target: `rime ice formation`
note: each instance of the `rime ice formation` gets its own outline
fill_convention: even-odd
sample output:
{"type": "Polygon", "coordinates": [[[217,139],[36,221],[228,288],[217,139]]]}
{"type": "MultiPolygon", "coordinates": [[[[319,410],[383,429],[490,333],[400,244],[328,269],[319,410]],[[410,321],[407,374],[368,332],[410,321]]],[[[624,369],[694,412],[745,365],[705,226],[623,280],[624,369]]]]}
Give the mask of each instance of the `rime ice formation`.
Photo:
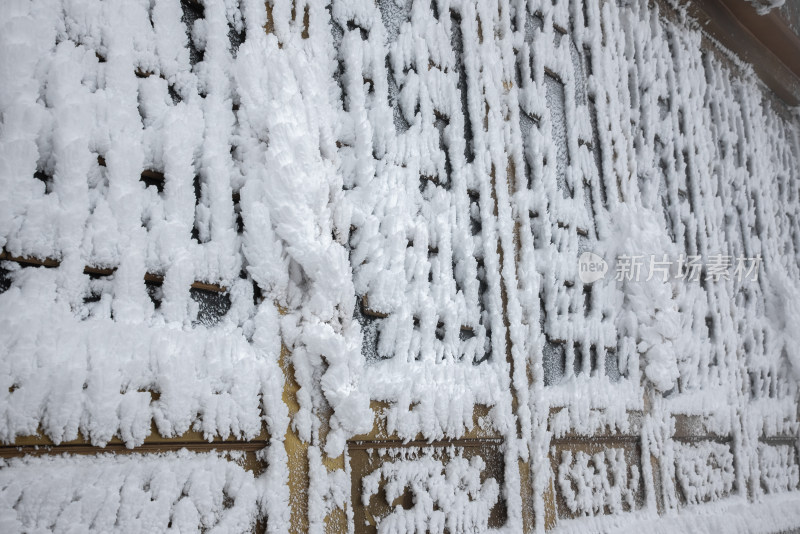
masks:
{"type": "Polygon", "coordinates": [[[145,455],[81,457],[31,457],[4,461],[0,470],[0,527],[6,532],[123,532],[195,531],[201,528],[207,532],[226,533],[245,532],[254,526],[258,489],[251,473],[215,454],[193,454],[183,451],[158,455],[145,455]]]}
{"type": "Polygon", "coordinates": [[[779,8],[785,4],[786,0],[745,0],[756,8],[756,12],[760,15],[765,15],[774,9],[779,8]]]}
{"type": "Polygon", "coordinates": [[[623,449],[612,448],[593,455],[578,450],[574,459],[571,451],[565,451],[562,455],[562,461],[558,470],[558,482],[565,497],[566,504],[571,512],[583,515],[594,515],[602,512],[604,507],[608,507],[612,514],[634,509],[636,497],[639,487],[639,474],[635,468],[629,470],[623,449]]]}
{"type": "Polygon", "coordinates": [[[382,534],[393,534],[409,532],[454,533],[480,532],[486,529],[490,512],[498,498],[498,485],[494,478],[489,477],[482,482],[480,476],[486,465],[480,456],[474,456],[468,460],[454,451],[454,457],[450,459],[445,467],[440,458],[436,458],[433,450],[406,449],[381,451],[387,458],[380,467],[362,478],[362,490],[361,498],[365,506],[369,505],[371,499],[379,493],[379,483],[385,479],[384,497],[389,506],[404,493],[407,487],[411,488],[413,505],[409,510],[398,506],[388,515],[379,519],[376,530],[382,534]]]}
{"type": "MultiPolygon", "coordinates": [[[[257,114],[236,81],[236,52],[267,47],[264,4],[152,2],[13,1],[5,3],[0,15],[1,129],[0,134],[0,243],[10,255],[53,259],[61,263],[55,269],[17,268],[5,263],[10,286],[0,297],[1,439],[5,442],[40,431],[56,443],[82,436],[101,447],[115,436],[131,447],[141,444],[154,425],[162,436],[179,436],[191,428],[210,436],[253,439],[265,424],[272,438],[262,456],[270,463],[257,484],[251,479],[229,531],[235,532],[266,514],[273,532],[286,530],[286,455],[282,441],[289,420],[281,396],[279,316],[271,298],[254,305],[253,278],[270,292],[280,279],[281,254],[259,254],[259,261],[246,263],[246,255],[269,246],[270,233],[259,231],[258,242],[237,232],[237,211],[246,219],[261,200],[257,165],[244,163],[264,157],[257,114]],[[207,302],[190,287],[195,280],[228,287],[227,302],[207,302]],[[84,275],[85,267],[114,270],[110,277],[84,275]],[[144,171],[163,175],[161,183],[142,182],[144,171]],[[145,284],[145,272],[164,277],[161,285],[145,284]]],[[[17,513],[22,525],[38,524],[24,505],[48,485],[35,483],[14,509],[13,485],[2,484],[9,514],[17,513]]],[[[63,483],[84,470],[78,461],[52,457],[48,464],[54,472],[64,471],[63,483]]],[[[210,527],[208,514],[219,514],[210,502],[201,515],[184,516],[193,528],[210,527]]],[[[33,459],[2,470],[17,477],[37,473],[33,459]]],[[[179,457],[154,467],[178,474],[178,466],[192,462],[179,457]]],[[[207,467],[221,474],[236,467],[213,457],[207,467]]],[[[80,506],[100,506],[104,493],[85,495],[80,506]]],[[[116,468],[111,457],[102,460],[110,472],[135,468],[129,462],[116,468]]],[[[187,508],[179,502],[165,500],[163,513],[187,508]]],[[[127,493],[124,477],[107,491],[127,493]]],[[[207,487],[208,498],[221,498],[220,485],[207,487]]],[[[156,521],[155,507],[141,510],[156,521]]],[[[70,515],[62,521],[82,523],[79,516],[70,515]]],[[[258,232],[258,220],[247,227],[258,232]]],[[[47,511],[55,521],[60,511],[47,511]]]]}
{"type": "Polygon", "coordinates": [[[657,499],[675,527],[696,503],[717,506],[706,521],[748,528],[796,504],[797,381],[800,376],[800,143],[797,117],[772,100],[749,70],[703,44],[701,35],[641,0],[334,0],[324,2],[239,0],[5,0],[0,17],[0,243],[8,255],[52,260],[50,269],[4,262],[0,306],[0,439],[7,443],[39,431],[57,443],[82,436],[101,447],[115,437],[134,448],[155,428],[166,437],[197,429],[205,435],[253,439],[264,427],[271,437],[261,454],[268,468],[256,478],[220,454],[176,454],[144,460],[105,456],[93,463],[73,457],[10,459],[0,471],[0,519],[9,531],[85,523],[92,509],[103,519],[94,529],[126,531],[128,514],[141,514],[162,530],[166,516],[176,525],[235,532],[264,518],[270,533],[288,530],[287,427],[309,444],[309,529],[322,533],[329,511],[377,497],[380,480],[392,486],[389,501],[411,487],[417,497],[412,509],[397,509],[380,519],[380,532],[486,531],[492,507],[502,500],[508,533],[522,530],[522,485],[532,490],[534,529],[545,529],[545,496],[552,486],[566,501],[565,530],[602,529],[658,518],[657,499]],[[387,430],[405,440],[458,439],[474,428],[474,407],[489,408],[481,423],[502,439],[503,477],[485,474],[481,460],[397,454],[353,488],[349,469],[329,469],[322,457],[347,456],[347,440],[372,428],[370,401],[382,401],[387,430]],[[699,274],[697,281],[673,265],[663,277],[616,279],[622,256],[759,258],[758,280],[699,274]],[[635,434],[636,442],[589,453],[558,448],[564,435],[635,434]],[[678,417],[700,418],[708,432],[730,440],[687,444],[675,438],[678,417]],[[589,250],[610,262],[609,276],[591,285],[578,280],[578,257],[589,250]],[[283,401],[282,345],[293,368],[299,411],[290,419],[283,401]],[[228,292],[213,303],[191,287],[194,282],[223,286],[228,292]],[[165,496],[141,502],[159,472],[165,477],[165,496]],[[92,475],[107,491],[82,493],[73,480],[92,475]],[[749,498],[751,515],[719,512],[749,498]],[[114,507],[104,505],[105,493],[121,496],[114,507]],[[196,469],[209,471],[206,479],[191,481],[196,469]],[[235,499],[233,507],[220,507],[223,494],[235,499]]]}

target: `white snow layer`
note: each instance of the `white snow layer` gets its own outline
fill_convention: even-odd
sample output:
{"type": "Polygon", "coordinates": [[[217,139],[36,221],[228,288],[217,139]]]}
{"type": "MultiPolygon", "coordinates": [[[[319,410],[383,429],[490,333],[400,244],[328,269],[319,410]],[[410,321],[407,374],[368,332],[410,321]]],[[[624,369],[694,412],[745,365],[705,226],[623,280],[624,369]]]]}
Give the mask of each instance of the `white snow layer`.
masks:
{"type": "Polygon", "coordinates": [[[480,456],[473,456],[468,460],[455,451],[445,467],[434,451],[412,447],[405,449],[380,450],[392,459],[362,478],[362,503],[368,507],[371,497],[381,495],[389,506],[409,488],[412,493],[413,507],[406,509],[399,505],[388,515],[378,519],[377,532],[381,534],[420,533],[442,534],[446,532],[462,534],[485,531],[491,509],[498,500],[498,485],[494,478],[489,477],[481,483],[481,474],[486,464],[480,456]],[[379,488],[383,480],[385,490],[380,493],[379,488]]]}
{"type": "MultiPolygon", "coordinates": [[[[472,427],[475,404],[491,408],[484,423],[505,440],[503,488],[485,487],[441,518],[421,518],[423,527],[485,526],[483,506],[503,498],[509,532],[522,529],[521,484],[533,484],[535,528],[544,529],[544,494],[554,474],[548,456],[552,436],[641,431],[641,457],[658,456],[660,473],[645,459],[640,473],[617,448],[596,456],[563,452],[557,478],[573,515],[654,513],[657,490],[668,511],[689,503],[797,489],[797,465],[790,453],[759,441],[770,434],[797,438],[797,379],[800,375],[798,121],[772,104],[752,74],[709,52],[699,33],[669,21],[643,1],[521,0],[354,0],[310,1],[7,0],[0,14],[0,244],[9,254],[58,260],[58,268],[21,268],[4,263],[11,286],[0,297],[0,440],[41,432],[57,443],[80,435],[100,446],[116,436],[132,447],[142,443],[153,425],[166,437],[187,431],[251,439],[265,426],[271,437],[263,482],[253,494],[271,532],[286,530],[288,491],[283,437],[289,422],[282,392],[281,343],[290,351],[301,408],[290,424],[311,447],[310,529],[321,532],[326,512],[351,502],[349,476],[324,466],[320,456],[345,453],[347,439],[372,428],[371,400],[385,401],[388,429],[405,439],[459,438],[472,427]],[[618,255],[681,256],[761,258],[758,280],[675,279],[613,280],[618,255]],[[674,442],[675,414],[702,416],[709,432],[733,437],[730,445],[674,442]],[[578,279],[578,256],[591,250],[610,262],[610,276],[589,286],[578,279]],[[196,281],[225,286],[230,307],[208,315],[190,287],[196,281]],[[532,461],[533,479],[520,480],[519,459],[532,461]],[[628,415],[646,405],[648,414],[635,426],[628,415]],[[83,268],[114,269],[111,275],[86,275],[83,268]]],[[[422,507],[385,519],[385,529],[413,530],[422,507]]],[[[10,463],[21,478],[45,459],[10,463]]],[[[450,488],[446,474],[427,466],[436,487],[450,488]]],[[[54,468],[79,470],[71,459],[51,458],[54,468]]],[[[175,474],[184,460],[169,460],[175,474]]]]}
{"type": "Polygon", "coordinates": [[[117,455],[42,457],[29,457],[2,461],[0,472],[0,529],[4,532],[89,532],[96,533],[119,532],[187,532],[242,533],[254,527],[258,489],[252,473],[216,454],[194,454],[185,451],[155,455],[117,455]]]}

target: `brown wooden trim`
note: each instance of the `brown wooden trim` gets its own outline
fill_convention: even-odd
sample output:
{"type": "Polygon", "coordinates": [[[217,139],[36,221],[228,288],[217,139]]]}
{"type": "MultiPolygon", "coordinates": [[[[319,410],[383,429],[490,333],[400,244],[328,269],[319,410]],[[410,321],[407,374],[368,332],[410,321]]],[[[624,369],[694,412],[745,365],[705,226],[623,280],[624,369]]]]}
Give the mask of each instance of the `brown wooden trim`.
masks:
{"type": "Polygon", "coordinates": [[[468,438],[464,439],[441,440],[429,442],[422,440],[418,440],[405,442],[400,440],[366,440],[348,441],[348,449],[361,450],[389,448],[401,448],[420,447],[424,448],[447,447],[451,446],[460,447],[471,447],[498,446],[503,444],[503,438],[468,438]]]}
{"type": "Polygon", "coordinates": [[[202,432],[190,430],[179,436],[164,437],[159,434],[155,423],[151,421],[151,430],[143,444],[130,448],[118,437],[114,437],[104,446],[93,445],[80,434],[76,439],[56,444],[40,431],[37,435],[17,436],[13,443],[0,445],[0,458],[21,456],[27,454],[60,454],[64,453],[77,454],[124,453],[138,452],[148,453],[179,450],[185,448],[192,451],[228,450],[259,451],[269,444],[269,435],[263,425],[259,434],[250,440],[231,436],[225,438],[215,436],[210,440],[204,436],[202,432]]]}
{"type": "Polygon", "coordinates": [[[696,19],[701,29],[746,62],[751,65],[756,73],[779,98],[789,105],[800,105],[800,37],[792,31],[785,19],[775,10],[765,16],[758,15],[750,4],[741,0],[694,0],[685,4],[690,15],[696,19]]]}
{"type": "Polygon", "coordinates": [[[800,76],[800,37],[789,27],[788,22],[780,14],[779,10],[775,9],[764,15],[758,15],[751,3],[738,0],[724,0],[724,4],[737,20],[748,29],[751,34],[763,45],[771,51],[795,76],[800,76]]]}
{"type": "Polygon", "coordinates": [[[60,261],[52,258],[46,258],[42,259],[33,257],[28,257],[14,256],[4,250],[0,250],[0,260],[6,261],[10,261],[26,265],[31,265],[49,267],[57,267],[60,265],[60,261]]]}
{"type": "Polygon", "coordinates": [[[763,437],[759,438],[759,442],[774,446],[777,445],[782,445],[797,446],[798,438],[794,436],[774,436],[770,437],[763,437]]]}
{"type": "MultiPolygon", "coordinates": [[[[0,261],[12,261],[23,265],[40,266],[51,268],[60,266],[60,260],[52,258],[46,258],[42,259],[33,257],[14,256],[4,250],[0,250],[0,261]]],[[[219,292],[223,293],[228,291],[227,287],[221,285],[198,281],[194,281],[190,286],[194,289],[213,292],[219,292]]],[[[86,266],[84,269],[84,274],[99,276],[110,276],[116,271],[116,267],[108,268],[102,267],[86,266]]],[[[155,284],[162,284],[164,279],[163,275],[152,273],[145,273],[143,281],[155,284]]]]}
{"type": "Polygon", "coordinates": [[[551,444],[556,445],[564,445],[594,443],[598,444],[611,445],[617,443],[637,443],[641,441],[641,437],[637,435],[607,435],[603,436],[574,436],[559,438],[555,438],[551,439],[551,444]]]}
{"type": "Polygon", "coordinates": [[[114,274],[116,270],[116,267],[112,268],[104,268],[98,267],[86,266],[84,269],[84,274],[92,275],[97,276],[110,276],[114,274]]]}
{"type": "Polygon", "coordinates": [[[195,289],[207,291],[224,293],[229,290],[225,287],[217,284],[213,284],[197,281],[196,281],[191,284],[191,288],[195,289]]]}
{"type": "MultiPolygon", "coordinates": [[[[150,422],[150,433],[145,439],[145,444],[182,443],[194,443],[198,444],[215,443],[234,443],[250,441],[268,441],[269,436],[263,424],[259,433],[251,439],[245,439],[235,436],[230,436],[223,438],[217,435],[208,440],[201,431],[189,430],[178,436],[168,437],[161,436],[154,421],[150,422]]],[[[101,448],[93,445],[79,431],[77,439],[62,442],[57,445],[47,436],[39,429],[35,435],[16,436],[12,443],[0,444],[0,448],[5,447],[14,448],[27,446],[36,447],[50,447],[81,446],[101,448]]],[[[124,442],[117,436],[111,438],[106,446],[125,446],[124,442]]],[[[158,392],[150,392],[155,401],[159,396],[158,392]]]]}
{"type": "Polygon", "coordinates": [[[713,442],[725,444],[730,443],[733,441],[731,436],[705,435],[683,435],[679,436],[675,435],[672,439],[677,442],[684,443],[709,442],[713,442]]]}
{"type": "Polygon", "coordinates": [[[0,458],[20,457],[27,455],[46,455],[77,454],[81,455],[111,453],[120,454],[141,453],[145,454],[175,451],[186,449],[193,452],[226,451],[260,451],[269,445],[268,441],[221,441],[200,443],[195,441],[174,441],[176,442],[145,443],[137,447],[129,448],[122,444],[110,443],[104,447],[98,447],[90,445],[73,444],[54,446],[44,446],[32,445],[0,447],[0,458]]]}
{"type": "MultiPolygon", "coordinates": [[[[386,411],[392,408],[392,404],[382,401],[371,400],[370,405],[374,418],[372,429],[367,433],[352,436],[348,443],[385,441],[402,443],[404,440],[394,432],[389,431],[387,425],[386,411]]],[[[474,404],[473,409],[473,424],[471,428],[466,429],[460,440],[473,439],[493,439],[497,435],[481,421],[489,416],[490,407],[483,404],[474,404]]],[[[412,441],[428,444],[423,434],[419,432],[412,441]]],[[[408,409],[412,411],[416,404],[412,404],[408,409]]]]}

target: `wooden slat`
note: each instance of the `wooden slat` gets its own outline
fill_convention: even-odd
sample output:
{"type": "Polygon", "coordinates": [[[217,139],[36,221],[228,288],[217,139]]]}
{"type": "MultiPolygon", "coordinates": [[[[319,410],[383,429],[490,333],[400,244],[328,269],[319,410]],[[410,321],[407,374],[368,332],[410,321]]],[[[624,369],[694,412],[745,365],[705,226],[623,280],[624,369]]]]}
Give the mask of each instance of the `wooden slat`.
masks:
{"type": "Polygon", "coordinates": [[[29,445],[14,447],[0,447],[0,458],[18,457],[26,455],[34,455],[87,454],[113,453],[118,454],[143,453],[156,453],[174,451],[185,449],[195,452],[207,452],[212,450],[221,451],[259,451],[268,445],[268,441],[224,441],[199,443],[194,441],[176,442],[150,443],[145,443],[137,447],[129,448],[122,444],[109,444],[104,447],[97,447],[90,445],[73,445],[43,446],[29,445]]]}
{"type": "Polygon", "coordinates": [[[349,441],[348,446],[350,449],[361,450],[387,448],[401,448],[420,447],[424,448],[457,446],[458,447],[471,447],[498,446],[503,444],[503,438],[468,438],[464,439],[441,440],[429,442],[422,440],[417,440],[405,442],[400,440],[363,440],[349,441]]]}
{"type": "Polygon", "coordinates": [[[49,267],[57,267],[60,265],[60,261],[52,258],[44,258],[44,259],[32,257],[28,257],[14,256],[4,250],[0,251],[0,260],[11,261],[21,264],[49,267]]]}
{"type": "MultiPolygon", "coordinates": [[[[202,432],[191,430],[184,433],[179,436],[171,437],[164,437],[159,434],[155,423],[151,422],[151,427],[149,436],[145,439],[145,443],[183,443],[187,442],[200,443],[216,443],[250,441],[264,441],[269,438],[264,428],[251,440],[245,440],[235,437],[222,438],[218,436],[213,437],[211,441],[204,437],[202,432]]],[[[37,435],[18,436],[12,444],[0,445],[2,447],[36,446],[43,447],[59,447],[71,445],[92,446],[86,438],[79,434],[77,439],[63,442],[57,445],[50,440],[45,434],[40,431],[37,435]]],[[[109,441],[108,445],[117,445],[124,446],[124,442],[119,437],[114,437],[109,441]]]]}
{"type": "MultiPolygon", "coordinates": [[[[109,452],[152,452],[185,449],[200,451],[205,451],[213,449],[222,450],[261,450],[267,445],[269,438],[266,428],[262,426],[260,433],[252,439],[247,440],[231,436],[224,438],[216,436],[210,440],[204,437],[202,432],[191,430],[174,437],[163,437],[159,434],[155,423],[151,421],[150,434],[142,445],[130,448],[118,437],[113,437],[104,447],[92,445],[84,436],[79,434],[78,438],[63,442],[57,445],[40,430],[36,435],[18,436],[12,444],[0,445],[0,457],[11,457],[29,454],[39,451],[43,454],[55,454],[68,453],[85,454],[109,452]]],[[[154,399],[159,396],[154,393],[154,399]]]]}
{"type": "Polygon", "coordinates": [[[779,445],[783,445],[796,446],[798,441],[797,437],[793,436],[771,436],[769,437],[763,437],[758,440],[761,442],[771,446],[779,445]]]}
{"type": "Polygon", "coordinates": [[[586,444],[588,443],[602,445],[612,445],[616,443],[635,443],[640,441],[641,437],[637,435],[605,435],[601,436],[574,436],[559,438],[555,438],[551,439],[551,444],[556,445],[586,444]]]}
{"type": "Polygon", "coordinates": [[[673,436],[673,440],[678,442],[685,443],[709,442],[724,443],[728,443],[732,442],[732,436],[708,435],[684,435],[682,436],[673,436]]]}
{"type": "Polygon", "coordinates": [[[84,274],[98,276],[110,276],[114,274],[117,268],[107,268],[87,266],[84,269],[84,274]]]}

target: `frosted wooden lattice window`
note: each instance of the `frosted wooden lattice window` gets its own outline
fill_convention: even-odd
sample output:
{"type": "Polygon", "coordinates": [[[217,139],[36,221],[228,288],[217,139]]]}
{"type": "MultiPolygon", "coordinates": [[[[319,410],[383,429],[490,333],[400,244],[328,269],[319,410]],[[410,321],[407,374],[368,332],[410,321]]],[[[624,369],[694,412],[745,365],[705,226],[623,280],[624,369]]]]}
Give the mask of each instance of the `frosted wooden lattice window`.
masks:
{"type": "MultiPolygon", "coordinates": [[[[479,363],[492,357],[492,340],[498,324],[502,328],[498,273],[486,273],[483,227],[486,220],[493,217],[488,178],[474,171],[473,126],[482,109],[469,111],[470,77],[463,51],[464,39],[478,40],[473,23],[466,25],[457,5],[441,12],[437,1],[431,3],[380,1],[368,20],[337,17],[334,4],[333,40],[340,57],[336,76],[345,110],[353,121],[365,116],[372,122],[373,139],[366,142],[371,145],[373,176],[345,173],[345,185],[353,201],[374,203],[369,220],[353,223],[349,244],[359,302],[354,311],[364,333],[363,352],[369,362],[399,357],[410,361],[463,362],[479,363]],[[415,48],[422,38],[439,44],[421,53],[415,48]],[[352,51],[368,50],[361,65],[354,61],[352,51]],[[404,198],[382,198],[389,191],[404,198]],[[420,85],[438,90],[419,90],[420,85]],[[370,191],[374,197],[364,200],[370,191]]],[[[361,140],[346,138],[338,142],[345,161],[359,153],[361,140]]]]}
{"type": "MultiPolygon", "coordinates": [[[[708,163],[700,153],[699,148],[705,140],[696,134],[704,120],[705,106],[701,91],[690,91],[679,81],[686,78],[700,79],[704,76],[703,58],[698,50],[685,42],[684,37],[654,15],[654,23],[650,27],[653,33],[647,40],[626,36],[631,43],[628,60],[641,68],[631,69],[628,82],[631,89],[632,119],[635,135],[639,171],[637,182],[642,205],[661,215],[660,221],[674,245],[674,253],[685,259],[698,256],[705,260],[723,250],[720,221],[714,220],[714,195],[707,171],[708,163]],[[642,68],[646,62],[653,68],[642,68]]],[[[686,277],[678,286],[681,295],[673,295],[679,303],[679,310],[685,321],[685,329],[693,342],[681,345],[677,351],[679,378],[674,393],[691,390],[710,381],[719,386],[722,377],[730,380],[731,365],[724,363],[726,349],[716,331],[721,331],[725,317],[720,315],[717,304],[720,285],[708,280],[704,269],[695,271],[684,268],[682,272],[672,271],[671,276],[681,275],[686,277]]],[[[667,258],[675,263],[677,257],[667,258]]]]}
{"type": "Polygon", "coordinates": [[[594,98],[587,84],[592,68],[592,54],[589,41],[582,40],[590,21],[585,13],[564,23],[554,7],[544,14],[532,3],[518,20],[524,20],[524,43],[517,53],[517,85],[519,89],[519,116],[524,162],[524,183],[531,192],[531,208],[528,215],[530,236],[536,268],[540,275],[538,316],[543,336],[543,377],[545,385],[553,385],[575,375],[607,374],[611,380],[618,380],[621,375],[616,356],[616,335],[607,310],[590,285],[582,283],[577,276],[578,257],[585,251],[592,251],[598,236],[595,213],[606,208],[606,186],[601,167],[601,151],[594,98]],[[582,31],[576,32],[574,25],[581,25],[582,31]]]}
{"type": "Polygon", "coordinates": [[[731,279],[710,280],[705,266],[696,274],[697,281],[681,281],[674,297],[681,315],[682,341],[676,348],[679,377],[676,387],[668,395],[716,389],[734,391],[741,380],[751,400],[769,399],[782,405],[771,408],[776,418],[795,419],[794,407],[783,401],[794,397],[795,385],[782,377],[790,376],[786,354],[782,354],[765,294],[783,275],[794,280],[797,276],[797,188],[790,176],[797,167],[796,142],[790,120],[781,115],[769,94],[754,90],[736,72],[737,68],[714,54],[702,50],[692,38],[653,11],[636,8],[633,12],[647,22],[646,31],[626,32],[628,71],[641,203],[659,214],[678,255],[700,257],[704,266],[717,254],[729,257],[731,279]],[[755,269],[759,279],[735,276],[736,261],[740,258],[761,258],[755,269]]]}

